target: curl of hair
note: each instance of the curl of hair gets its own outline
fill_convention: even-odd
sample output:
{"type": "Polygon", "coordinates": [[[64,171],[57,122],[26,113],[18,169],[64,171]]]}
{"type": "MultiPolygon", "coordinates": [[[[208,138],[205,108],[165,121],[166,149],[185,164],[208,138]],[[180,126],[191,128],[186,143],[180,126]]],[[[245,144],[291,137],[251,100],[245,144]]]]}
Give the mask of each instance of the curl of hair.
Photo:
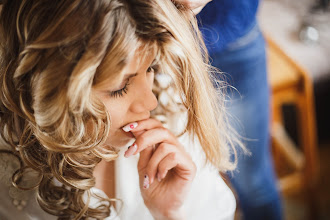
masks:
{"type": "MultiPolygon", "coordinates": [[[[221,74],[218,70],[209,65],[209,57],[195,18],[193,12],[179,5],[177,9],[180,13],[172,13],[176,9],[170,1],[156,1],[159,6],[152,12],[161,15],[153,22],[140,22],[136,25],[138,30],[144,30],[139,33],[142,38],[147,38],[154,35],[160,51],[159,60],[159,68],[161,73],[167,74],[172,78],[173,82],[170,86],[181,96],[181,102],[179,103],[172,99],[172,103],[177,103],[176,108],[170,109],[164,106],[159,106],[167,117],[170,117],[180,110],[180,104],[182,103],[187,111],[188,118],[185,130],[183,131],[197,136],[205,153],[207,161],[223,172],[236,169],[237,162],[236,147],[240,147],[245,153],[248,153],[235,130],[229,124],[225,108],[226,82],[218,80],[217,74],[221,74]],[[219,90],[214,89],[213,82],[218,84],[219,90]],[[234,154],[234,161],[230,160],[230,154],[234,154]]],[[[135,20],[144,20],[145,13],[138,10],[131,11],[135,20]]],[[[163,89],[156,86],[155,91],[160,91],[163,89]]],[[[156,108],[156,112],[162,112],[156,108]]]]}
{"type": "MultiPolygon", "coordinates": [[[[93,94],[93,88],[110,79],[115,79],[127,62],[128,56],[141,47],[144,51],[157,50],[156,60],[160,72],[167,74],[174,80],[171,85],[180,96],[184,107],[188,114],[188,119],[185,131],[196,134],[202,146],[208,161],[223,171],[234,169],[235,165],[229,158],[230,150],[236,143],[241,144],[226,125],[226,121],[222,93],[218,94],[214,88],[209,74],[212,70],[208,63],[208,56],[192,12],[182,7],[176,7],[171,1],[157,0],[104,0],[96,1],[74,0],[47,0],[41,1],[19,0],[4,0],[0,20],[0,87],[0,133],[2,138],[18,152],[25,165],[41,173],[43,178],[38,186],[38,202],[45,211],[62,219],[84,219],[88,217],[103,219],[110,214],[110,199],[104,198],[109,203],[95,208],[89,207],[90,189],[96,184],[92,172],[101,159],[114,160],[118,155],[113,149],[103,147],[111,126],[111,121],[105,107],[93,94]]],[[[176,112],[160,106],[164,115],[169,117],[176,112]]],[[[162,90],[156,84],[155,92],[162,90]]]]}
{"type": "Polygon", "coordinates": [[[44,177],[39,185],[38,201],[42,208],[47,212],[65,219],[73,218],[80,219],[89,216],[100,218],[104,218],[109,215],[110,209],[98,208],[89,208],[88,203],[83,200],[84,193],[96,184],[93,174],[94,166],[103,158],[111,160],[117,157],[116,152],[110,149],[103,149],[103,144],[108,134],[111,122],[103,104],[93,97],[92,90],[93,79],[97,68],[102,61],[110,44],[118,22],[117,11],[125,7],[117,1],[98,1],[94,3],[87,1],[24,1],[5,1],[1,15],[1,71],[0,75],[1,93],[1,135],[20,155],[25,164],[42,173],[44,177]],[[59,181],[63,186],[56,186],[53,181],[59,181]]]}

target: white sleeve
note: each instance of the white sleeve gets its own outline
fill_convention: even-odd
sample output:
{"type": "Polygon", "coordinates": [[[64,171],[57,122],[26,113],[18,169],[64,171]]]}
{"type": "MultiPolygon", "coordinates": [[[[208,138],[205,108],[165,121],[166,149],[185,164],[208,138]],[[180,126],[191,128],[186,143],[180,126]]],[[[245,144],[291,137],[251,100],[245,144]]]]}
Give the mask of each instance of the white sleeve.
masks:
{"type": "Polygon", "coordinates": [[[205,165],[205,155],[201,148],[197,137],[193,142],[187,134],[186,134],[179,139],[180,141],[186,148],[186,149],[190,154],[197,167],[196,177],[193,182],[191,190],[184,207],[187,214],[187,219],[196,220],[200,219],[217,220],[233,220],[234,218],[236,207],[236,201],[232,192],[220,175],[218,170],[211,165],[205,165]]]}
{"type": "MultiPolygon", "coordinates": [[[[218,171],[212,166],[208,165],[204,165],[205,157],[200,145],[198,141],[191,141],[189,135],[187,133],[178,139],[185,147],[187,151],[192,157],[197,167],[197,171],[196,176],[192,184],[192,188],[187,198],[184,208],[186,212],[187,219],[192,220],[198,220],[202,219],[213,220],[233,220],[235,212],[236,206],[235,198],[232,192],[220,176],[218,171]]],[[[128,220],[132,219],[141,220],[150,220],[154,219],[145,205],[139,187],[139,178],[137,169],[138,155],[132,156],[125,159],[121,151],[119,157],[116,161],[115,169],[116,177],[116,198],[122,199],[123,205],[119,215],[122,220],[128,220]]]]}
{"type": "Polygon", "coordinates": [[[218,174],[203,170],[197,174],[193,184],[192,189],[189,195],[185,204],[185,208],[187,215],[187,219],[200,219],[217,220],[221,219],[226,220],[230,220],[234,219],[234,217],[236,206],[235,198],[230,190],[218,174]]]}
{"type": "Polygon", "coordinates": [[[119,152],[119,156],[115,162],[115,177],[116,187],[115,185],[116,193],[116,198],[122,200],[122,203],[117,203],[118,214],[121,220],[129,220],[133,219],[140,220],[154,220],[148,209],[144,204],[144,200],[143,200],[139,186],[139,178],[138,173],[137,166],[139,155],[133,155],[128,158],[123,157],[124,151],[119,152]]]}

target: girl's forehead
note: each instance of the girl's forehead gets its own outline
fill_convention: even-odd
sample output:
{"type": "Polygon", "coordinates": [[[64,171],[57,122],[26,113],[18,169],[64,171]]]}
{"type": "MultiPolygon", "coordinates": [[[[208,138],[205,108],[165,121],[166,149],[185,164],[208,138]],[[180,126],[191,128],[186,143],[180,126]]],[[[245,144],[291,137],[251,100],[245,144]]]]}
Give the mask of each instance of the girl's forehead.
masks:
{"type": "Polygon", "coordinates": [[[128,61],[123,70],[121,74],[132,73],[138,72],[139,69],[149,67],[152,63],[154,60],[156,56],[156,51],[154,50],[148,50],[146,51],[136,51],[136,52],[128,61]]]}
{"type": "Polygon", "coordinates": [[[140,46],[137,48],[132,56],[132,58],[139,60],[140,62],[144,62],[145,60],[149,60],[151,56],[154,57],[156,57],[159,53],[160,49],[158,44],[156,43],[158,42],[150,42],[146,43],[144,42],[140,42],[140,46]]]}
{"type": "Polygon", "coordinates": [[[131,73],[136,72],[141,68],[145,68],[145,66],[147,66],[151,65],[154,60],[159,56],[159,49],[154,42],[152,45],[151,43],[147,44],[142,44],[133,52],[127,57],[124,68],[121,72],[121,75],[128,73],[131,73]]]}
{"type": "Polygon", "coordinates": [[[141,71],[145,71],[154,61],[158,55],[158,49],[154,48],[139,47],[139,48],[129,54],[128,55],[121,64],[113,65],[110,61],[104,63],[100,74],[102,78],[98,84],[94,86],[99,88],[108,87],[114,87],[118,85],[127,75],[137,73],[141,71]]]}

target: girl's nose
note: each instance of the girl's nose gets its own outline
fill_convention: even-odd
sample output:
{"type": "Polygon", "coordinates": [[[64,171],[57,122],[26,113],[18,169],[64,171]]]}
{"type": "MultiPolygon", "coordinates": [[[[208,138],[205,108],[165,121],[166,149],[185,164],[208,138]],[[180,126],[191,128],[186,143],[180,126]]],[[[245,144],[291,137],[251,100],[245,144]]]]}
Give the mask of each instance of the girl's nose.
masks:
{"type": "Polygon", "coordinates": [[[158,101],[155,95],[152,91],[152,89],[150,85],[148,85],[144,84],[146,85],[140,87],[139,91],[136,91],[135,95],[135,99],[131,107],[131,111],[135,113],[140,113],[149,112],[153,110],[157,107],[158,103],[158,101]]]}

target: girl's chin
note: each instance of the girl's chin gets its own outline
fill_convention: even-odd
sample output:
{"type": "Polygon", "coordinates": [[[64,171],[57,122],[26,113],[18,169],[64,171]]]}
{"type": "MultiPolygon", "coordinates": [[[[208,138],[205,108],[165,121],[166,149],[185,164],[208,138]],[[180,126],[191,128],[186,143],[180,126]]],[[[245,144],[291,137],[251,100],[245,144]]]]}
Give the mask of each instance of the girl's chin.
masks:
{"type": "Polygon", "coordinates": [[[114,148],[119,151],[123,151],[122,150],[126,151],[128,147],[132,145],[136,139],[134,137],[130,131],[130,134],[129,134],[125,132],[120,129],[113,133],[111,132],[108,137],[108,139],[106,142],[106,143],[114,148]]]}
{"type": "Polygon", "coordinates": [[[135,141],[137,139],[133,138],[126,137],[119,140],[115,140],[111,141],[108,142],[110,146],[114,147],[115,149],[121,151],[119,150],[124,150],[126,151],[128,147],[132,145],[135,141]]]}

